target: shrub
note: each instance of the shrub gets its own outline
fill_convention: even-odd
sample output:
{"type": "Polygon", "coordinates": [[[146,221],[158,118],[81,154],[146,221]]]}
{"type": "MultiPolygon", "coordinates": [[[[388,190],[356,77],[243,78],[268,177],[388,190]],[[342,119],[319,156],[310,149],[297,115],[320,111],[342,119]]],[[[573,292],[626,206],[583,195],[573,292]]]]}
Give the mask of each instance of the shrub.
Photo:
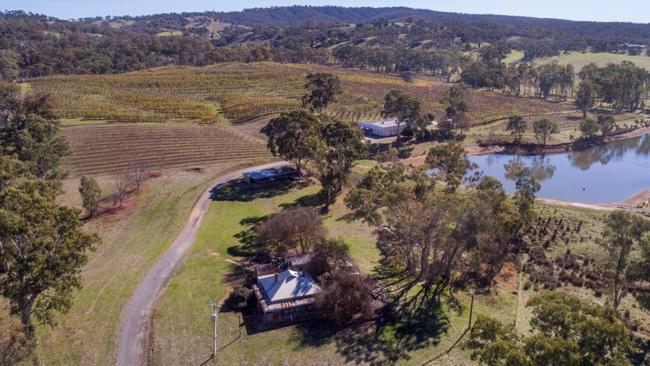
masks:
{"type": "Polygon", "coordinates": [[[255,228],[258,242],[261,246],[281,257],[291,250],[297,250],[302,253],[323,242],[326,236],[326,230],[320,217],[313,209],[302,207],[287,209],[258,224],[255,228]]]}
{"type": "Polygon", "coordinates": [[[224,304],[225,307],[232,310],[246,308],[251,301],[253,296],[253,289],[240,285],[234,287],[229,296],[225,301],[224,304]]]}
{"type": "Polygon", "coordinates": [[[373,300],[371,294],[371,288],[364,280],[361,276],[344,271],[338,271],[333,274],[324,276],[324,284],[323,291],[317,296],[316,303],[326,318],[332,321],[338,325],[348,324],[355,321],[362,320],[367,320],[373,317],[373,300]]]}

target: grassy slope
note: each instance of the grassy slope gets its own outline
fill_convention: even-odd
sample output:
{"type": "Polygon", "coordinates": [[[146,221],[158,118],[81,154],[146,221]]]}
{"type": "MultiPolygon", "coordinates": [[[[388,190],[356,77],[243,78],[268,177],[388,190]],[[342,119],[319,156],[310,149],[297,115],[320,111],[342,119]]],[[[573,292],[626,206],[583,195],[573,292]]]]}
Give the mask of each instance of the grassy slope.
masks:
{"type": "MultiPolygon", "coordinates": [[[[131,293],[146,271],[171,242],[184,223],[195,200],[215,174],[228,168],[230,164],[209,168],[205,173],[171,172],[165,176],[150,181],[141,193],[130,202],[124,212],[103,217],[87,224],[87,230],[98,233],[103,240],[103,244],[92,254],[83,272],[83,289],[74,294],[73,305],[69,313],[58,317],[58,326],[38,328],[39,343],[38,354],[45,364],[111,365],[115,363],[116,351],[116,336],[122,311],[131,293]]],[[[78,182],[65,183],[68,192],[61,198],[67,204],[78,205],[78,197],[75,193],[78,182]]],[[[106,189],[110,189],[110,181],[106,179],[99,180],[106,189]]]]}
{"type": "MultiPolygon", "coordinates": [[[[154,314],[154,341],[153,360],[156,365],[177,364],[181,363],[198,364],[208,359],[210,354],[210,328],[208,303],[213,300],[220,301],[227,297],[229,284],[224,277],[235,268],[233,260],[237,260],[227,248],[240,244],[234,236],[246,228],[239,223],[243,218],[261,216],[280,210],[282,204],[293,202],[300,197],[315,193],[319,187],[310,186],[270,198],[258,199],[252,202],[226,201],[215,202],[211,208],[186,263],[169,285],[154,314]]],[[[316,364],[340,364],[349,361],[361,361],[365,357],[382,357],[381,352],[369,352],[364,348],[370,346],[361,340],[343,340],[337,336],[329,338],[303,338],[302,328],[294,326],[248,336],[245,329],[241,327],[239,315],[234,313],[221,313],[219,320],[220,345],[228,345],[220,354],[218,361],[208,364],[289,365],[316,364]]],[[[340,219],[346,212],[340,201],[325,220],[331,236],[341,236],[350,243],[353,260],[365,271],[369,271],[378,257],[369,228],[360,222],[347,223],[340,219]]],[[[450,325],[448,333],[439,340],[439,344],[412,351],[399,363],[406,364],[419,364],[440,353],[454,341],[466,326],[468,297],[460,295],[461,302],[466,306],[460,314],[449,311],[450,325]]],[[[515,320],[516,296],[504,291],[499,291],[498,295],[478,297],[475,306],[476,313],[490,314],[510,323],[515,320]]],[[[453,365],[470,363],[466,354],[459,350],[454,350],[450,355],[438,360],[438,364],[453,365]]],[[[406,347],[410,345],[399,344],[392,333],[388,332],[379,340],[372,340],[371,346],[406,347]]],[[[364,332],[357,332],[360,337],[364,332]]]]}
{"type": "MultiPolygon", "coordinates": [[[[547,257],[552,258],[563,255],[567,250],[576,255],[585,255],[592,259],[597,266],[602,268],[608,256],[598,243],[601,238],[601,234],[604,228],[603,220],[607,212],[573,207],[561,207],[549,205],[539,205],[539,212],[542,217],[559,217],[575,226],[579,221],[583,222],[582,229],[579,234],[574,233],[568,241],[557,240],[547,251],[547,257]]],[[[638,301],[632,296],[626,296],[621,305],[620,312],[629,311],[632,319],[639,321],[640,328],[646,335],[650,334],[650,312],[642,307],[638,301]]],[[[608,295],[596,297],[591,289],[581,288],[570,285],[565,285],[558,290],[575,295],[588,301],[593,301],[600,304],[608,303],[608,295]]],[[[519,307],[518,327],[523,324],[523,329],[527,329],[526,321],[530,316],[529,309],[519,307]]],[[[532,289],[528,291],[522,291],[522,297],[529,298],[536,291],[532,289]]],[[[637,256],[641,253],[633,252],[632,257],[637,256]]]]}
{"type": "Polygon", "coordinates": [[[562,53],[561,56],[544,58],[535,60],[535,64],[541,64],[551,62],[556,59],[560,64],[572,64],[575,68],[576,72],[578,72],[586,65],[593,62],[600,66],[604,66],[608,63],[620,63],[624,61],[630,61],[634,63],[638,66],[650,70],[650,56],[634,56],[625,54],[601,53],[596,53],[586,52],[587,53],[576,52],[562,53]]]}

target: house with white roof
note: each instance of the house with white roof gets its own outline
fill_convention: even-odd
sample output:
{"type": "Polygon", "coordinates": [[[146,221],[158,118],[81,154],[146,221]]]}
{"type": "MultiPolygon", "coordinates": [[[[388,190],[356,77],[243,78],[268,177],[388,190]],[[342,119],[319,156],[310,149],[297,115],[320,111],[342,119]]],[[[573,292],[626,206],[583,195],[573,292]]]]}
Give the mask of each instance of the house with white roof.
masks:
{"type": "Polygon", "coordinates": [[[386,120],[366,121],[361,123],[361,127],[367,135],[381,137],[385,137],[396,136],[404,130],[407,124],[402,123],[398,125],[397,119],[384,119],[386,120]]]}
{"type": "Polygon", "coordinates": [[[322,291],[309,274],[289,269],[276,273],[268,273],[268,271],[258,272],[257,278],[257,282],[253,287],[255,295],[258,301],[258,308],[262,316],[263,322],[289,322],[312,318],[317,315],[315,307],[315,296],[322,291]]]}

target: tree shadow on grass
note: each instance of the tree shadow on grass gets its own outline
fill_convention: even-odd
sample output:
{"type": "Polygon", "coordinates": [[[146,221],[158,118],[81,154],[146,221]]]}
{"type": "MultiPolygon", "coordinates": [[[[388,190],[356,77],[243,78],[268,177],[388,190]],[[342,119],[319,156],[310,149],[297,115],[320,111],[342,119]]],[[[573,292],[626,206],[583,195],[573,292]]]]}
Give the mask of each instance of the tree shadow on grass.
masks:
{"type": "Polygon", "coordinates": [[[344,328],[338,328],[330,322],[316,321],[301,324],[297,326],[297,334],[298,348],[307,347],[318,347],[333,342],[336,347],[337,352],[343,356],[346,362],[359,364],[363,363],[371,365],[392,365],[401,360],[409,360],[410,352],[439,344],[441,336],[447,332],[449,327],[449,320],[439,303],[431,306],[421,308],[414,314],[385,311],[373,322],[352,325],[344,328]]]}
{"type": "Polygon", "coordinates": [[[240,225],[247,228],[234,235],[234,238],[238,240],[239,244],[233,245],[227,248],[228,254],[234,257],[255,257],[260,252],[260,248],[255,230],[255,225],[260,222],[267,220],[271,215],[265,215],[263,216],[252,216],[244,218],[240,221],[240,225]]]}
{"type": "Polygon", "coordinates": [[[234,180],[227,183],[215,186],[210,191],[210,199],[214,201],[230,201],[249,202],[258,199],[266,199],[288,193],[291,189],[308,187],[310,183],[306,180],[281,182],[265,188],[253,188],[241,180],[234,180]]]}
{"type": "Polygon", "coordinates": [[[298,198],[292,202],[286,203],[281,204],[280,207],[284,209],[298,207],[318,207],[323,205],[322,195],[319,192],[311,194],[305,195],[298,198]]]}

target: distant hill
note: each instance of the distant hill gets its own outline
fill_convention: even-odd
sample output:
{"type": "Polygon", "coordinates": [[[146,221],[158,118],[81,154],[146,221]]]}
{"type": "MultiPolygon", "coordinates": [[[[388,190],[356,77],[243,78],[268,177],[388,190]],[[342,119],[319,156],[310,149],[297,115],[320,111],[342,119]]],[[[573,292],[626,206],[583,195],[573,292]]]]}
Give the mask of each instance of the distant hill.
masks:
{"type": "Polygon", "coordinates": [[[294,6],[250,9],[237,12],[206,12],[141,16],[99,17],[69,21],[17,11],[0,13],[0,78],[8,79],[56,74],[113,73],[172,64],[202,65],[226,61],[270,61],[309,63],[338,63],[344,65],[350,57],[376,59],[386,59],[386,52],[401,58],[409,51],[414,51],[406,57],[413,60],[386,61],[394,65],[381,65],[376,68],[390,70],[423,68],[437,71],[439,60],[421,61],[437,52],[437,58],[450,58],[444,52],[473,52],[486,44],[505,43],[509,48],[524,51],[525,61],[537,57],[554,56],[563,51],[636,52],[641,48],[628,49],[626,44],[650,45],[650,24],[582,22],[564,20],[494,15],[472,15],[399,7],[373,8],[365,7],[294,6]]]}

